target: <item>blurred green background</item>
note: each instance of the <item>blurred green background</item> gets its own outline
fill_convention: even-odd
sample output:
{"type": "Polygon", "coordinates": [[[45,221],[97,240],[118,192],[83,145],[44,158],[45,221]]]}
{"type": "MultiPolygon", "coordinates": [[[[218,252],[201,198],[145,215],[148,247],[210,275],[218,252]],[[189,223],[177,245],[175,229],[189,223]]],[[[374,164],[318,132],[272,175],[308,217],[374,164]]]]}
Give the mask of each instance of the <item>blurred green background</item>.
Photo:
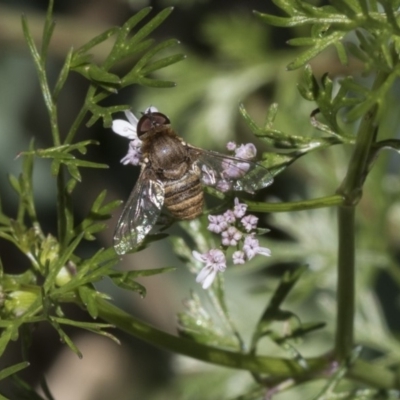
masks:
{"type": "MultiPolygon", "coordinates": [[[[271,13],[278,12],[268,0],[209,0],[109,1],[105,0],[61,1],[55,0],[56,29],[50,49],[49,75],[56,77],[70,46],[78,47],[110,26],[121,24],[137,11],[148,5],[155,7],[152,15],[171,4],[176,9],[152,36],[158,39],[177,38],[182,47],[173,51],[187,54],[187,60],[157,72],[157,76],[178,83],[174,89],[158,89],[135,86],[124,90],[107,100],[109,104],[130,104],[137,115],[151,104],[169,116],[178,134],[193,145],[223,152],[228,141],[255,142],[260,152],[269,150],[260,140],[254,138],[238,112],[239,103],[243,103],[252,117],[261,124],[271,102],[280,104],[276,126],[288,133],[311,136],[319,134],[310,126],[309,115],[315,106],[301,98],[296,87],[302,71],[286,72],[285,67],[298,51],[284,44],[290,37],[301,36],[301,32],[268,27],[254,17],[252,10],[271,13]]],[[[95,335],[70,330],[71,335],[85,357],[81,360],[59,341],[58,335],[49,326],[41,325],[36,329],[30,355],[31,367],[19,375],[35,387],[44,373],[56,400],[155,399],[225,399],[239,395],[251,382],[250,374],[215,367],[164,352],[121,333],[122,346],[95,335]]],[[[301,316],[302,321],[327,321],[327,328],[298,346],[308,356],[318,355],[331,347],[334,324],[336,240],[335,210],[323,209],[289,214],[259,215],[261,225],[273,229],[261,242],[272,250],[273,257],[256,261],[248,267],[231,267],[226,275],[228,304],[239,327],[247,338],[283,271],[299,262],[307,262],[310,268],[288,301],[287,308],[301,316]]],[[[400,217],[398,159],[385,154],[368,180],[358,216],[358,265],[356,341],[364,344],[371,357],[383,356],[382,363],[398,360],[400,353],[397,337],[400,329],[398,287],[400,281],[397,269],[400,217]]],[[[10,215],[16,212],[16,198],[9,185],[7,175],[20,173],[21,161],[14,158],[27,147],[32,136],[39,148],[51,145],[49,125],[35,70],[22,34],[20,15],[25,13],[38,42],[47,4],[46,0],[6,1],[0,2],[0,194],[4,209],[10,215]]],[[[167,239],[137,254],[124,257],[119,268],[154,268],[172,265],[180,267],[175,272],[142,280],[148,291],[146,298],[113,288],[108,281],[101,282],[98,287],[110,294],[119,306],[169,332],[176,333],[176,313],[183,310],[183,299],[189,297],[191,288],[201,294],[201,289],[172,252],[167,239]]],[[[83,182],[75,192],[75,212],[78,219],[86,213],[101,190],[108,189],[108,199],[126,199],[134,185],[139,169],[119,164],[119,160],[126,154],[128,143],[98,123],[90,128],[81,128],[79,140],[96,139],[101,144],[86,155],[90,160],[110,164],[109,170],[83,170],[83,182]]],[[[334,147],[301,159],[277,177],[274,185],[257,194],[256,200],[291,201],[332,194],[343,179],[350,149],[334,147]]],[[[36,160],[35,193],[41,225],[51,233],[56,233],[55,183],[46,160],[36,160]]],[[[72,74],[58,104],[61,128],[67,128],[80,108],[88,83],[80,76],[72,74]]],[[[334,52],[327,51],[313,60],[312,67],[317,78],[327,71],[333,81],[345,75],[360,75],[360,65],[352,60],[347,68],[340,65],[334,52]]],[[[0,255],[7,273],[20,273],[28,266],[27,262],[10,244],[0,241],[0,255]]],[[[398,95],[394,87],[392,102],[381,130],[384,136],[396,136],[399,124],[398,95]]],[[[99,247],[110,245],[118,214],[114,214],[107,231],[99,235],[97,241],[82,249],[82,254],[90,254],[99,247]]],[[[19,344],[15,343],[0,360],[2,368],[20,360],[19,344]]],[[[303,399],[317,390],[310,384],[276,398],[303,399]]],[[[103,60],[110,45],[105,43],[94,51],[94,60],[103,60]]],[[[264,351],[269,354],[283,355],[277,347],[266,344],[264,351]]],[[[9,382],[1,383],[0,390],[14,399],[9,382]]],[[[87,318],[79,309],[70,308],[77,318],[87,318]]],[[[176,225],[170,233],[183,235],[176,225]]],[[[119,74],[129,65],[121,65],[119,74]]]]}

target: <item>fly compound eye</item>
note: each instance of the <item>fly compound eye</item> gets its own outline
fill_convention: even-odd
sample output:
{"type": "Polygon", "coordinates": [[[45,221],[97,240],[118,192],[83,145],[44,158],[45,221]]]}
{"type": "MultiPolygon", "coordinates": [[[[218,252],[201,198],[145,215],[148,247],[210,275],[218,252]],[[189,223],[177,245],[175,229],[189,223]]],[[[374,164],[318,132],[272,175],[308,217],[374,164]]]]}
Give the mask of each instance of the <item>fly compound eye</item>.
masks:
{"type": "Polygon", "coordinates": [[[137,128],[137,134],[139,138],[143,135],[155,128],[157,127],[166,125],[170,123],[170,121],[167,116],[161,113],[157,112],[151,112],[149,113],[143,114],[138,123],[137,128]]]}

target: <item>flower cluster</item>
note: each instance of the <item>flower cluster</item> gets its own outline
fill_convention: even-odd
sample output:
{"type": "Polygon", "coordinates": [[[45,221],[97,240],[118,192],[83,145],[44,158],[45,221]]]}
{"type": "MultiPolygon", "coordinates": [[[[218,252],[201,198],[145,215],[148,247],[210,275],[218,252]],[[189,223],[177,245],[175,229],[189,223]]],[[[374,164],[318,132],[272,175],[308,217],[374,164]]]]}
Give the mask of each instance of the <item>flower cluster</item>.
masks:
{"type": "MultiPolygon", "coordinates": [[[[208,215],[209,223],[208,230],[221,236],[221,244],[225,251],[229,247],[236,247],[236,251],[232,254],[232,260],[234,264],[243,264],[251,259],[258,254],[270,257],[271,253],[268,248],[260,247],[258,239],[255,238],[258,221],[258,217],[250,214],[246,215],[247,205],[240,202],[238,198],[235,198],[233,208],[220,215],[208,215]]],[[[218,272],[223,272],[226,268],[226,257],[223,250],[216,249],[212,249],[202,255],[196,251],[191,252],[196,260],[206,264],[197,276],[196,281],[202,284],[203,289],[208,289],[213,282],[218,272]]]]}

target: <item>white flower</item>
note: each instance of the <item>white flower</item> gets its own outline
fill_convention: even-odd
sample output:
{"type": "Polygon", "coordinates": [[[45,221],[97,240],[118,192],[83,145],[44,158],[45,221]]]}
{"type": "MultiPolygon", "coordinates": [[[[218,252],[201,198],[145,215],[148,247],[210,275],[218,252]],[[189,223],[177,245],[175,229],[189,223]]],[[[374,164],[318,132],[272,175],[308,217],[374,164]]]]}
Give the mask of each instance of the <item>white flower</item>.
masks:
{"type": "MultiPolygon", "coordinates": [[[[112,130],[117,134],[130,140],[128,152],[120,161],[125,165],[129,164],[136,165],[140,165],[142,156],[141,150],[142,142],[137,135],[137,130],[138,118],[129,110],[124,111],[126,117],[128,121],[119,119],[113,120],[112,125],[112,130]]],[[[144,114],[159,111],[154,107],[150,107],[145,110],[144,114]]]]}
{"type": "Polygon", "coordinates": [[[265,256],[269,256],[272,254],[271,253],[270,249],[262,247],[259,246],[259,241],[252,236],[254,235],[248,235],[245,239],[243,249],[247,259],[250,260],[257,254],[260,254],[265,256]]]}
{"type": "Polygon", "coordinates": [[[204,289],[208,289],[213,282],[218,272],[223,272],[226,268],[226,261],[224,253],[220,250],[216,249],[210,249],[207,253],[201,254],[196,251],[193,251],[192,254],[196,260],[206,264],[205,266],[196,277],[196,282],[201,283],[203,288],[204,289]]]}
{"type": "Polygon", "coordinates": [[[124,137],[128,138],[130,141],[135,139],[139,140],[137,136],[137,129],[136,131],[138,120],[137,118],[129,109],[124,112],[128,121],[119,119],[113,120],[112,125],[112,130],[117,134],[124,137]]]}

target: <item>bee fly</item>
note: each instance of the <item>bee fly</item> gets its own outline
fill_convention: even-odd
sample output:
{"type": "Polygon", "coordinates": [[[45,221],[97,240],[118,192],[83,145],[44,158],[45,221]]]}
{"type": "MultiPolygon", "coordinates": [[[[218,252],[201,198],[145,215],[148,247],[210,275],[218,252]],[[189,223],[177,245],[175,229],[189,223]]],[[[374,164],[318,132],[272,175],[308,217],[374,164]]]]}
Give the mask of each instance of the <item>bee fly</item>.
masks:
{"type": "Polygon", "coordinates": [[[137,125],[137,134],[142,143],[142,159],[140,176],[126,204],[117,224],[114,240],[114,248],[119,255],[125,254],[139,245],[155,224],[164,205],[175,218],[182,220],[191,220],[201,215],[204,202],[202,185],[210,186],[222,192],[234,190],[252,193],[271,184],[273,180],[268,170],[258,163],[205,150],[188,145],[172,129],[168,117],[159,112],[154,112],[150,110],[142,115],[137,125]]]}

